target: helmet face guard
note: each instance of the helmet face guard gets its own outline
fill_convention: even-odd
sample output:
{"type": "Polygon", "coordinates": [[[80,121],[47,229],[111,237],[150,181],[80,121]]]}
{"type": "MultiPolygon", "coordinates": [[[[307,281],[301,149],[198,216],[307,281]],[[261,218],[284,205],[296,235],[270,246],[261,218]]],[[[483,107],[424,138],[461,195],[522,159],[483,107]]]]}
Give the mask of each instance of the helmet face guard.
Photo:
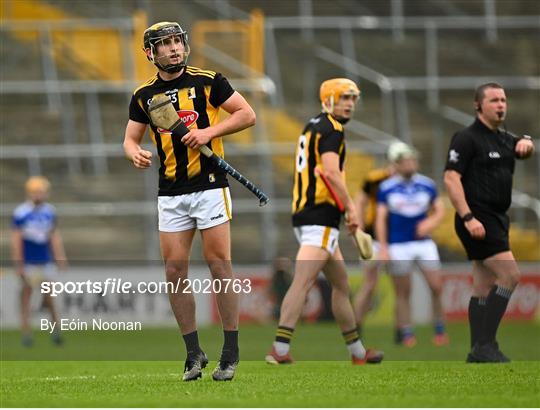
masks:
{"type": "Polygon", "coordinates": [[[344,95],[351,95],[357,98],[360,96],[360,91],[357,85],[352,80],[345,78],[335,78],[333,79],[327,80],[322,83],[320,89],[320,98],[323,112],[333,114],[334,108],[334,104],[344,95]]]}
{"type": "Polygon", "coordinates": [[[159,22],[144,31],[144,49],[147,54],[147,58],[155,64],[159,69],[169,73],[175,73],[181,71],[186,65],[190,50],[188,43],[188,36],[186,31],[182,29],[178,23],[172,22],[159,22]],[[173,43],[182,43],[183,51],[177,52],[173,55],[159,55],[159,46],[166,47],[173,43]],[[176,59],[178,62],[172,62],[171,59],[176,59]],[[149,54],[146,50],[150,50],[149,54]]]}

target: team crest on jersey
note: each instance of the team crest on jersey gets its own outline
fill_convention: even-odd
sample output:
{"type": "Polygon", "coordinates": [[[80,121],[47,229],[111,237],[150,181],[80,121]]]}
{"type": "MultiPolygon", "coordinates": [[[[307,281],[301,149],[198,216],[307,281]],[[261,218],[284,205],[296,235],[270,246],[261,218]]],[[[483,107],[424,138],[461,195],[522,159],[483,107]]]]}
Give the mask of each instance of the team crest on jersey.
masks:
{"type": "Polygon", "coordinates": [[[192,87],[188,89],[187,94],[188,99],[195,99],[196,97],[195,87],[192,87]]]}
{"type": "MultiPolygon", "coordinates": [[[[199,116],[198,112],[193,110],[178,110],[177,113],[180,119],[181,119],[185,126],[189,128],[192,125],[196,122],[199,116]]],[[[170,131],[162,129],[163,128],[158,128],[158,132],[163,133],[171,133],[170,131]]]]}

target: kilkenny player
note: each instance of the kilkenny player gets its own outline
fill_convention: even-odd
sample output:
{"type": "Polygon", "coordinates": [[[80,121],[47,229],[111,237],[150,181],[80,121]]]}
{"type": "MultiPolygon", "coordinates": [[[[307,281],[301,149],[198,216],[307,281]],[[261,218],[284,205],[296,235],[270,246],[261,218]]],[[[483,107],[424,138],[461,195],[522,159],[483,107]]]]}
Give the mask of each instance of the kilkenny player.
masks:
{"type": "Polygon", "coordinates": [[[366,362],[378,363],[383,359],[382,353],[365,349],[360,340],[352,307],[349,298],[350,292],[345,264],[338,244],[339,228],[341,213],[320,175],[316,174],[315,169],[318,166],[334,188],[338,197],[345,206],[347,231],[352,234],[357,230],[358,222],[355,206],[346,188],[343,170],[345,155],[345,146],[343,126],[352,116],[360,93],[356,84],[349,79],[337,78],[323,82],[320,89],[320,98],[324,111],[309,121],[299,139],[296,154],[292,208],[292,220],[295,234],[300,245],[297,255],[293,281],[283,301],[280,314],[279,324],[271,351],[266,357],[267,362],[273,364],[285,364],[293,362],[289,350],[294,328],[300,315],[308,293],[318,274],[322,270],[332,286],[332,311],[337,321],[354,364],[362,364],[366,362]]]}
{"type": "MultiPolygon", "coordinates": [[[[142,149],[140,144],[149,124],[151,138],[156,146],[160,164],[158,202],[159,233],[167,280],[174,283],[187,278],[191,246],[195,232],[199,230],[202,238],[203,252],[214,280],[234,279],[231,263],[230,236],[231,202],[226,174],[209,159],[199,153],[198,147],[206,145],[220,156],[224,155],[222,137],[252,126],[255,121],[255,113],[246,101],[220,73],[186,65],[190,50],[187,33],[175,22],[160,22],[149,27],[144,33],[144,50],[148,59],[156,65],[158,72],[134,91],[129,108],[129,120],[125,131],[124,151],[136,168],[150,168],[152,161],[152,152],[142,149]],[[168,95],[183,122],[191,131],[180,138],[169,131],[151,124],[148,109],[152,97],[160,92],[168,95]],[[220,108],[231,114],[219,123],[218,116],[220,108]]],[[[208,361],[199,344],[195,316],[195,303],[193,294],[180,291],[169,295],[171,306],[183,336],[187,352],[183,381],[199,379],[208,361]]],[[[238,295],[230,290],[216,294],[217,301],[224,332],[224,343],[219,363],[212,375],[215,380],[232,380],[239,359],[238,338],[238,295]]]]}

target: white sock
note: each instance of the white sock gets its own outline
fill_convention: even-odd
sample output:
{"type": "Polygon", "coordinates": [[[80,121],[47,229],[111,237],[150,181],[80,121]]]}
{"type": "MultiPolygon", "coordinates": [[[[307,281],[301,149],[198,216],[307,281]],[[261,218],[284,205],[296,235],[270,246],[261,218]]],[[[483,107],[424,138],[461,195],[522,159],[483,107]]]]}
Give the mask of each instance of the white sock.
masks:
{"type": "Polygon", "coordinates": [[[361,359],[365,357],[366,351],[360,340],[358,340],[355,342],[347,345],[347,349],[349,350],[349,353],[357,358],[361,359]]]}
{"type": "Polygon", "coordinates": [[[273,345],[277,354],[281,356],[285,355],[289,352],[290,346],[290,345],[291,344],[282,342],[275,341],[274,340],[273,345]]]}

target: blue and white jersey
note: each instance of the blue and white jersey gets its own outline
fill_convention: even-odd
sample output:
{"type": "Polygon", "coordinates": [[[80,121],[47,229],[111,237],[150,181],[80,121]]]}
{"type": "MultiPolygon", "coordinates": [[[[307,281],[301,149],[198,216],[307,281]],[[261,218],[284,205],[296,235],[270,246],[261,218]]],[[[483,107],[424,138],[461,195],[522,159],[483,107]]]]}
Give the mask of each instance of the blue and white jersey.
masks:
{"type": "Polygon", "coordinates": [[[399,243],[426,239],[430,237],[428,236],[421,238],[416,237],[416,227],[418,223],[426,218],[433,202],[438,196],[437,188],[433,180],[421,174],[415,174],[410,180],[406,180],[398,174],[381,183],[377,196],[377,202],[387,205],[388,211],[388,243],[399,243]]]}
{"type": "Polygon", "coordinates": [[[51,235],[55,228],[57,219],[55,209],[52,205],[45,203],[35,206],[31,201],[27,201],[18,206],[14,211],[13,216],[13,227],[20,230],[22,234],[24,263],[31,264],[45,264],[53,261],[50,246],[50,241],[51,235]]]}

